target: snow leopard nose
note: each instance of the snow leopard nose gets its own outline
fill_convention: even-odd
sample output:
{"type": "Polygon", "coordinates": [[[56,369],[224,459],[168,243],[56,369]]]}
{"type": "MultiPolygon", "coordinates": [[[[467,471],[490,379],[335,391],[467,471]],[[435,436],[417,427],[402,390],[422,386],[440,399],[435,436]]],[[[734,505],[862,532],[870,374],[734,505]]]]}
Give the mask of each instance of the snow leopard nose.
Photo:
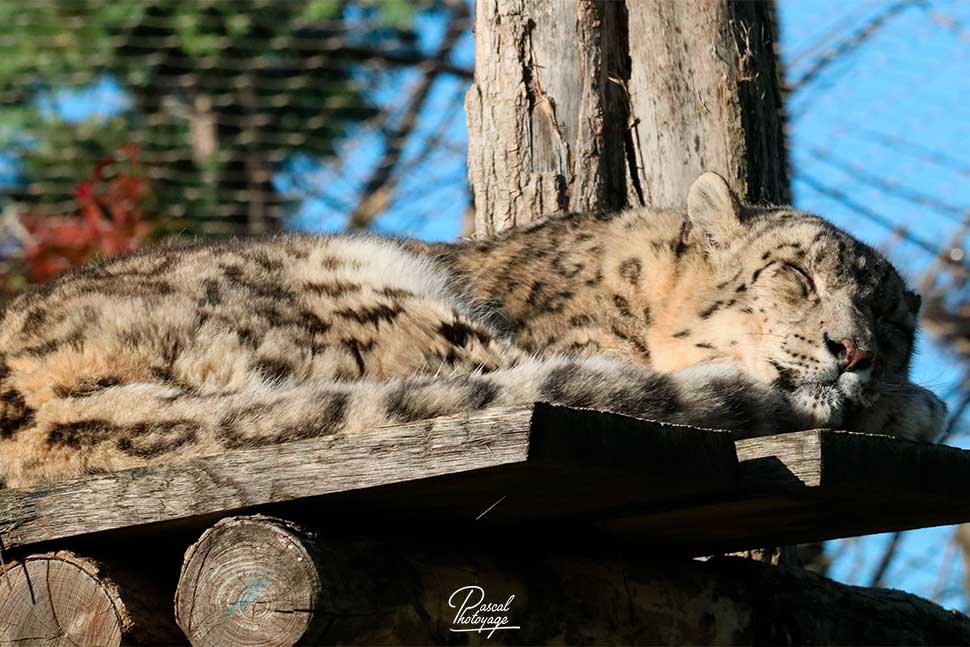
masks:
{"type": "Polygon", "coordinates": [[[832,339],[825,333],[823,337],[827,347],[832,354],[836,357],[842,370],[847,370],[862,371],[871,366],[873,357],[873,353],[870,351],[859,349],[853,341],[847,338],[837,341],[832,339]]]}

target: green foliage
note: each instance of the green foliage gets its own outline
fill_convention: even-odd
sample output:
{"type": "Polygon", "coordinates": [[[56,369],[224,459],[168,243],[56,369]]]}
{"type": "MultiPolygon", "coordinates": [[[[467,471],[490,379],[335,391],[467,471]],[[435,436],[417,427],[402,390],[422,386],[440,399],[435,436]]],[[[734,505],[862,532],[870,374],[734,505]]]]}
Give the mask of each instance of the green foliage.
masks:
{"type": "Polygon", "coordinates": [[[367,95],[366,73],[352,71],[356,61],[340,53],[345,43],[377,49],[414,50],[417,40],[411,29],[415,8],[409,0],[288,0],[282,3],[265,0],[31,0],[0,0],[0,21],[9,27],[0,39],[0,148],[21,157],[25,175],[33,182],[42,182],[51,192],[24,191],[15,197],[33,203],[64,200],[61,190],[90,171],[90,162],[111,155],[121,143],[139,143],[160,208],[179,219],[178,229],[199,230],[216,215],[242,226],[250,216],[246,196],[256,191],[265,196],[270,210],[288,206],[273,188],[271,177],[278,165],[295,153],[321,158],[331,155],[343,134],[376,112],[367,95]],[[38,107],[38,98],[66,88],[82,88],[106,76],[117,80],[131,100],[131,107],[116,119],[69,123],[38,107]]]}
{"type": "Polygon", "coordinates": [[[62,2],[55,0],[37,0],[29,2],[3,0],[0,4],[0,24],[5,25],[0,60],[0,86],[6,89],[15,88],[27,81],[43,84],[46,80],[57,78],[60,85],[79,75],[86,75],[90,81],[92,70],[108,65],[113,57],[110,35],[121,30],[130,21],[138,20],[146,4],[137,0],[113,0],[109,2],[62,2]]]}
{"type": "Polygon", "coordinates": [[[406,28],[412,23],[415,13],[416,8],[414,3],[407,0],[385,0],[381,3],[378,3],[380,14],[386,24],[391,27],[406,28]]]}
{"type": "Polygon", "coordinates": [[[304,7],[303,15],[303,19],[309,22],[315,22],[323,20],[327,20],[335,18],[340,12],[343,3],[338,0],[309,0],[304,7]]]}

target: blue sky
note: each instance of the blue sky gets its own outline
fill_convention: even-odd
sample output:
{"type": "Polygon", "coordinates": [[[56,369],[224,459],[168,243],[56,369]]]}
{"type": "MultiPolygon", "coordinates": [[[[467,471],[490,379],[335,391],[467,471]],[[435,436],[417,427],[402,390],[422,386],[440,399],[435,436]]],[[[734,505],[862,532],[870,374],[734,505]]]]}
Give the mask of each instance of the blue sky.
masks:
{"type": "MultiPolygon", "coordinates": [[[[470,82],[443,74],[433,86],[424,111],[420,116],[414,134],[405,147],[402,163],[405,167],[414,160],[429,137],[440,130],[444,132],[443,141],[449,145],[446,151],[441,145],[413,172],[403,177],[392,205],[373,225],[381,233],[412,236],[428,240],[453,240],[461,232],[462,218],[468,204],[464,150],[467,146],[467,133],[462,105],[464,93],[470,82]]],[[[291,222],[292,228],[310,231],[338,231],[344,227],[348,210],[354,206],[354,198],[382,154],[382,135],[372,130],[363,130],[352,133],[344,144],[338,164],[318,168],[314,160],[295,160],[293,170],[302,173],[311,170],[321,186],[325,188],[327,199],[307,199],[291,222]]],[[[374,97],[380,105],[399,106],[410,85],[418,78],[418,71],[390,73],[374,97]]],[[[416,27],[424,51],[433,51],[443,35],[445,25],[439,18],[418,14],[416,27]]],[[[471,69],[474,61],[474,42],[470,33],[461,38],[453,53],[451,62],[471,69]]],[[[288,189],[294,186],[284,172],[276,179],[279,188],[288,189]]]]}
{"type": "MultiPolygon", "coordinates": [[[[860,172],[926,194],[969,213],[970,126],[966,118],[970,40],[940,25],[948,17],[970,25],[970,2],[933,2],[907,8],[854,52],[838,59],[818,80],[794,95],[787,106],[791,116],[789,145],[794,169],[793,188],[796,205],[824,216],[887,253],[912,280],[918,277],[932,259],[926,252],[813,188],[817,184],[850,194],[857,203],[941,248],[954,228],[954,213],[907,201],[860,181],[860,172]],[[936,165],[914,154],[913,146],[887,145],[887,138],[909,142],[954,157],[958,164],[936,165]]],[[[818,53],[813,44],[837,42],[890,5],[886,2],[846,2],[842,0],[787,0],[780,3],[782,52],[789,65],[789,78],[797,78],[818,53]]],[[[940,581],[942,555],[953,530],[938,528],[906,533],[886,581],[892,586],[931,596],[940,581]]],[[[929,339],[923,339],[914,369],[914,379],[944,394],[961,382],[966,368],[929,339]]],[[[889,537],[874,536],[829,547],[844,554],[833,566],[834,578],[866,585],[889,537]]],[[[957,591],[941,596],[942,603],[962,609],[967,605],[957,591]]],[[[950,574],[949,583],[958,584],[962,573],[958,565],[950,574]]],[[[953,443],[967,447],[967,436],[957,436],[953,443]]]]}
{"type": "MultiPolygon", "coordinates": [[[[925,251],[893,234],[890,230],[817,190],[817,185],[845,193],[883,220],[905,228],[934,246],[943,246],[954,225],[955,211],[913,203],[859,180],[861,174],[933,197],[959,210],[970,210],[970,124],[965,106],[970,89],[970,33],[961,24],[970,24],[970,2],[938,0],[905,9],[855,51],[839,57],[818,79],[792,96],[788,105],[795,204],[826,217],[886,253],[913,280],[932,259],[925,251]],[[945,155],[947,163],[933,162],[923,148],[945,155]]],[[[467,141],[461,100],[468,82],[443,75],[435,86],[402,162],[409,166],[433,132],[443,137],[427,158],[404,177],[391,207],[375,224],[379,231],[445,241],[457,237],[468,202],[464,154],[467,141]]],[[[381,153],[381,136],[365,129],[349,136],[338,162],[322,166],[310,159],[292,159],[275,180],[281,189],[293,190],[292,173],[311,176],[320,196],[307,196],[290,226],[311,232],[340,230],[360,188],[381,153]]],[[[797,78],[826,48],[840,42],[889,5],[886,1],[780,0],[782,54],[791,78],[797,78]]],[[[952,529],[940,528],[907,533],[886,582],[892,586],[931,597],[940,579],[941,557],[952,529]]],[[[108,78],[82,93],[54,93],[40,102],[45,111],[69,119],[114,115],[128,107],[126,96],[108,78]]],[[[829,547],[840,556],[833,565],[832,576],[851,583],[867,584],[888,537],[872,536],[856,540],[833,542],[829,547]]],[[[941,393],[954,392],[966,368],[927,338],[922,340],[913,378],[941,393]]],[[[397,107],[414,79],[413,71],[389,74],[377,94],[378,103],[397,107]]],[[[418,25],[423,47],[433,48],[442,35],[442,21],[421,16],[418,25]]],[[[469,33],[457,47],[452,62],[471,67],[474,41],[469,33]]],[[[940,597],[943,604],[963,608],[967,605],[957,589],[940,597]]],[[[0,181],[17,170],[11,158],[0,156],[0,181]]],[[[950,582],[960,583],[959,567],[950,573],[950,582]]],[[[966,436],[957,436],[953,443],[970,447],[966,436]]]]}

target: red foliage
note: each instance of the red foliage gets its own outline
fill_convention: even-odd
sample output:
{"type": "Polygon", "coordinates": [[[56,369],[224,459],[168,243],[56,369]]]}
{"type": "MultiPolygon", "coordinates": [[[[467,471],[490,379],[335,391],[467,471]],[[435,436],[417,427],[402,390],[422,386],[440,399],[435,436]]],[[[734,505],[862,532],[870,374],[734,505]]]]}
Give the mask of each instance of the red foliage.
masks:
{"type": "Polygon", "coordinates": [[[79,182],[73,191],[77,207],[73,213],[52,216],[28,212],[22,215],[21,221],[31,238],[25,245],[24,260],[28,269],[28,280],[33,283],[45,281],[96,256],[117,254],[135,249],[140,246],[149,231],[142,209],[149,193],[148,183],[142,172],[137,145],[130,145],[120,148],[116,157],[99,161],[90,177],[79,182]],[[106,168],[116,164],[120,169],[110,177],[105,177],[106,168]]]}

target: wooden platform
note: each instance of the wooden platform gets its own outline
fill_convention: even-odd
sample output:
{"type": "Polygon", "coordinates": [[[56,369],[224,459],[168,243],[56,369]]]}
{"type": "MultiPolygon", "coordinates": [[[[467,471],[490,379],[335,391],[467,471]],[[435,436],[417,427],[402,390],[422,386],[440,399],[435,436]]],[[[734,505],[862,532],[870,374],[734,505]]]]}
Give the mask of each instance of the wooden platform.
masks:
{"type": "Polygon", "coordinates": [[[164,467],[132,470],[34,489],[0,491],[0,539],[7,550],[97,533],[162,532],[177,528],[201,529],[223,516],[283,506],[291,510],[320,511],[352,519],[421,519],[430,528],[467,524],[484,529],[500,529],[511,524],[578,528],[607,533],[617,540],[699,554],[970,521],[970,451],[837,431],[809,431],[734,442],[726,432],[686,428],[537,403],[533,406],[496,409],[371,430],[351,437],[325,437],[254,450],[245,450],[164,467]]]}

